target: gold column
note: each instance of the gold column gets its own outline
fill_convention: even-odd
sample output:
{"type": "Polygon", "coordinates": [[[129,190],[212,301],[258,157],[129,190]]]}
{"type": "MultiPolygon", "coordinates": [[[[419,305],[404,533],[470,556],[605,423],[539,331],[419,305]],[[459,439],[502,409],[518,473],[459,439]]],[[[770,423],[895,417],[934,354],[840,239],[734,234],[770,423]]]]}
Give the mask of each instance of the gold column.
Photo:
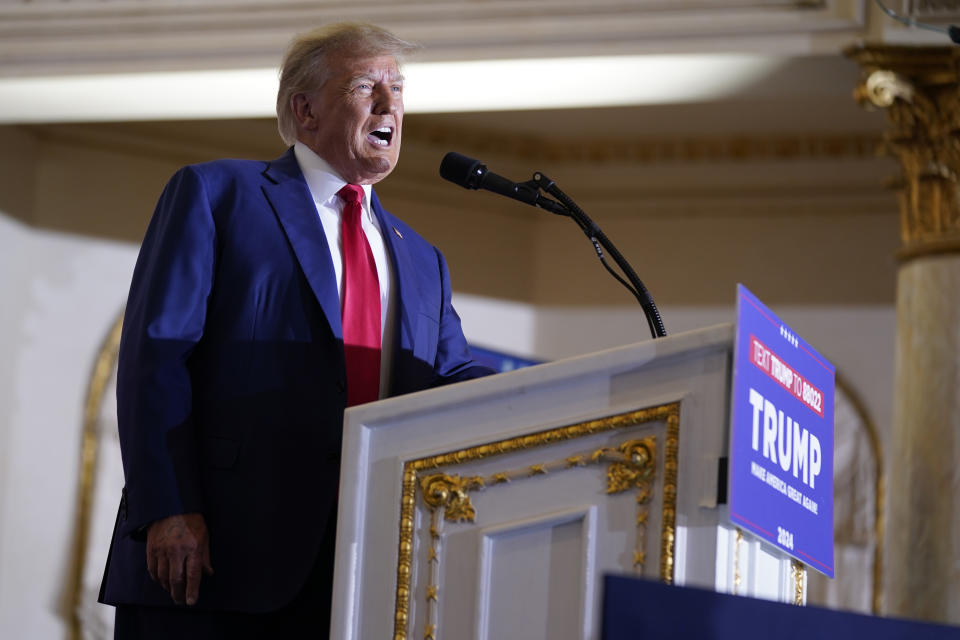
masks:
{"type": "Polygon", "coordinates": [[[888,46],[853,47],[845,53],[862,67],[862,77],[855,96],[864,107],[885,109],[888,117],[887,148],[900,162],[903,176],[896,183],[900,198],[902,246],[898,253],[896,366],[893,429],[890,441],[886,551],[884,555],[884,614],[960,624],[960,374],[960,127],[960,48],[888,46]]]}

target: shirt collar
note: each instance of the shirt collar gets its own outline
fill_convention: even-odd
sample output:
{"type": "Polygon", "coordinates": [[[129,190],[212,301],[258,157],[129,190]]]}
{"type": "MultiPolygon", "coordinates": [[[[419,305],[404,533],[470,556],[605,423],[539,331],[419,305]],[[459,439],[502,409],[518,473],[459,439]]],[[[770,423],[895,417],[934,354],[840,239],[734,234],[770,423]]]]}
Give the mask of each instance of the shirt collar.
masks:
{"type": "MultiPolygon", "coordinates": [[[[336,195],[339,190],[348,183],[339,176],[326,160],[321,157],[300,140],[294,144],[294,154],[306,181],[309,189],[317,205],[331,207],[331,199],[336,204],[332,206],[337,212],[341,210],[340,202],[336,195]]],[[[363,214],[373,220],[370,211],[371,193],[372,187],[368,184],[360,185],[364,194],[362,204],[363,214]]]]}

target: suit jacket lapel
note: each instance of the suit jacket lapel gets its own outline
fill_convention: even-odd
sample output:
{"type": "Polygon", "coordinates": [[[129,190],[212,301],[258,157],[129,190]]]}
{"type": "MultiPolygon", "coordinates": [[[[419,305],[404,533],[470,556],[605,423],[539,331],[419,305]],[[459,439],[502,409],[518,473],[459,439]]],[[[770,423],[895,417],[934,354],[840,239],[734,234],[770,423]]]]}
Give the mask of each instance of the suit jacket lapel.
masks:
{"type": "Polygon", "coordinates": [[[342,328],[339,296],[331,256],[326,237],[310,192],[291,148],[280,158],[268,164],[263,174],[268,180],[262,187],[263,192],[277,216],[311,288],[323,310],[333,334],[337,339],[342,340],[342,328]]]}
{"type": "MultiPolygon", "coordinates": [[[[398,303],[398,319],[395,352],[404,349],[413,350],[419,314],[418,302],[421,298],[420,288],[415,276],[416,271],[412,265],[407,243],[396,231],[392,216],[383,209],[376,194],[372,190],[371,209],[379,221],[383,237],[393,264],[396,287],[396,299],[398,303]]],[[[401,360],[394,357],[394,364],[401,360]]]]}

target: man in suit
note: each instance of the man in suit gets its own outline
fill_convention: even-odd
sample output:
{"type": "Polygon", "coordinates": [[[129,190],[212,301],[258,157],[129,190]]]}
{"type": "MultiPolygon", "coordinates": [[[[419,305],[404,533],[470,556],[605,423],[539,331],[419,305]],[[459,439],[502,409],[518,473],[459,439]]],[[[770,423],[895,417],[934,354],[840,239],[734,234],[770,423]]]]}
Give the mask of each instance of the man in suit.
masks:
{"type": "Polygon", "coordinates": [[[280,134],[293,147],[273,162],[225,160],[184,167],[167,183],[149,227],[135,268],[124,324],[118,371],[118,417],[126,482],[101,591],[101,601],[117,605],[116,638],[201,637],[205,638],[322,637],[328,633],[342,421],[346,406],[493,373],[472,361],[451,298],[449,274],[441,253],[381,206],[371,186],[391,173],[399,157],[403,114],[403,80],[397,60],[413,46],[372,25],[339,24],[296,37],[284,60],[277,103],[280,134]]]}

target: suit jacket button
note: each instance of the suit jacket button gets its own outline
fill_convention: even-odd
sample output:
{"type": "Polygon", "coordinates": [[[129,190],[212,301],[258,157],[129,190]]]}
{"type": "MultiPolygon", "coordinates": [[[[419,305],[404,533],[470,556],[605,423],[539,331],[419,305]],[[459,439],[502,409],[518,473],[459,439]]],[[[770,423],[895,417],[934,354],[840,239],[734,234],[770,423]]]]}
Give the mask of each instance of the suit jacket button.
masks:
{"type": "Polygon", "coordinates": [[[346,390],[346,386],[344,381],[339,379],[336,383],[336,387],[339,392],[344,394],[346,390]]]}

